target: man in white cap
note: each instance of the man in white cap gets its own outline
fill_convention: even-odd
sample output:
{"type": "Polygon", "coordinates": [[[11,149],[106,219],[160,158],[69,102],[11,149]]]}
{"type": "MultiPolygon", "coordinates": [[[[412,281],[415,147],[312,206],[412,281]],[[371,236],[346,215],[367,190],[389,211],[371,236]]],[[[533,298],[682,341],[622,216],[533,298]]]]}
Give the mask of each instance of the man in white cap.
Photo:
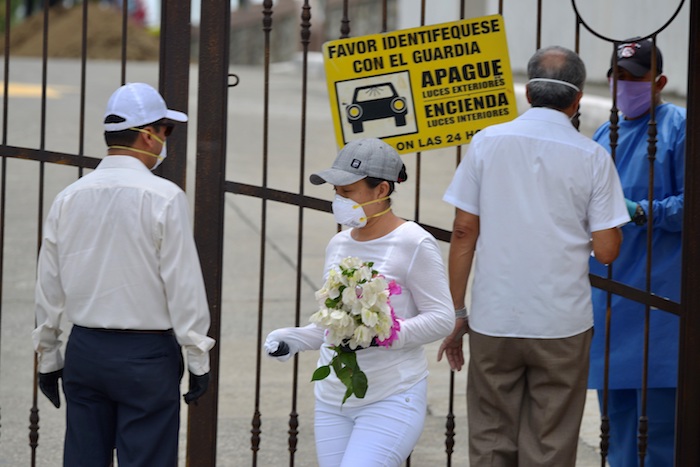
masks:
{"type": "Polygon", "coordinates": [[[165,142],[176,122],[187,122],[186,114],[168,109],[160,93],[145,83],[129,83],[116,90],[108,102],[104,125],[108,154],[95,170],[67,187],[57,196],[46,219],[38,265],[35,309],[37,326],[32,336],[39,359],[39,388],[56,407],[60,406],[58,383],[63,378],[67,423],[63,466],[111,465],[115,448],[120,466],[177,466],[180,401],[179,386],[184,370],[181,346],[186,350],[190,390],[183,397],[188,404],[198,399],[207,389],[209,378],[209,351],[215,343],[207,334],[211,320],[200,265],[190,225],[186,195],[176,184],[150,173],[166,157],[165,142]],[[63,314],[73,325],[63,361],[60,322],[63,314]]]}

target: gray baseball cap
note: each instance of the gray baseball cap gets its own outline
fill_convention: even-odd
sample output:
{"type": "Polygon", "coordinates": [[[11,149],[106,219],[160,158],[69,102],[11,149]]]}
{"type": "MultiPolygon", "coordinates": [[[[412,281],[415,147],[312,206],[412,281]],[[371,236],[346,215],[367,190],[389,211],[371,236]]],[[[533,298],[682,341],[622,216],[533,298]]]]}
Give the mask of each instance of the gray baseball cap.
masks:
{"type": "Polygon", "coordinates": [[[377,138],[354,140],[350,142],[340,150],[331,168],[315,173],[310,175],[310,182],[315,185],[327,183],[337,186],[346,186],[368,177],[376,178],[389,181],[400,182],[400,174],[403,163],[397,151],[391,146],[377,138]]]}

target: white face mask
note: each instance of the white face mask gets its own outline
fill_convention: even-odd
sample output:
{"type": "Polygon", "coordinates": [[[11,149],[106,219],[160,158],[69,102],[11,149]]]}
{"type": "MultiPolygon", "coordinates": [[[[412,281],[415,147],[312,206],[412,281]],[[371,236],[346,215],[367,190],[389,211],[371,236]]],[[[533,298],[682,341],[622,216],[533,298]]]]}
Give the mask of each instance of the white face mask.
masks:
{"type": "MultiPolygon", "coordinates": [[[[361,228],[366,225],[368,218],[365,213],[363,206],[385,200],[390,197],[386,197],[360,204],[352,200],[336,194],[332,206],[334,216],[337,223],[354,228],[361,228]]],[[[384,211],[371,216],[369,218],[378,217],[388,212],[392,208],[389,208],[384,211]]]]}
{"type": "Polygon", "coordinates": [[[152,171],[156,169],[164,160],[167,156],[167,142],[163,141],[162,146],[162,148],[159,155],[152,154],[157,158],[155,165],[149,169],[152,171]]]}
{"type": "Polygon", "coordinates": [[[149,169],[152,171],[155,170],[162,162],[167,156],[166,142],[153,133],[139,128],[129,128],[130,130],[137,131],[143,133],[148,134],[154,138],[163,145],[159,155],[148,151],[126,146],[115,145],[107,147],[110,149],[124,149],[135,152],[148,155],[153,157],[157,159],[155,165],[149,169]]]}

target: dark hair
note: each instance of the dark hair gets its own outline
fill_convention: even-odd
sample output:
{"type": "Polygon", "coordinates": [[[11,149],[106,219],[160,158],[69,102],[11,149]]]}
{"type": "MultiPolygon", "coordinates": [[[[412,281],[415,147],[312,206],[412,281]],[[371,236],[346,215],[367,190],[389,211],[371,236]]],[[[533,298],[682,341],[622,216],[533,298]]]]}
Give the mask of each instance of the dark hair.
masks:
{"type": "MultiPolygon", "coordinates": [[[[584,63],[575,52],[560,46],[551,46],[538,50],[530,59],[527,67],[528,79],[539,78],[547,78],[567,82],[582,90],[585,82],[586,72],[584,63]]],[[[544,107],[559,110],[569,107],[574,101],[579,91],[567,86],[558,83],[546,82],[529,82],[527,87],[532,107],[544,107]]]]}
{"type": "Polygon", "coordinates": [[[383,182],[387,182],[389,185],[389,190],[388,195],[390,195],[394,192],[396,183],[401,183],[407,180],[407,176],[405,164],[402,165],[397,182],[374,177],[367,177],[364,179],[370,188],[375,188],[383,182]]]}
{"type": "MultiPolygon", "coordinates": [[[[109,132],[105,131],[104,134],[105,141],[107,146],[132,146],[138,137],[138,132],[131,129],[125,129],[125,130],[109,132]]],[[[155,122],[136,127],[141,129],[150,126],[154,127],[157,131],[164,126],[171,126],[170,120],[165,119],[161,119],[155,122]]],[[[126,120],[114,114],[106,116],[104,123],[120,123],[126,120]]]]}

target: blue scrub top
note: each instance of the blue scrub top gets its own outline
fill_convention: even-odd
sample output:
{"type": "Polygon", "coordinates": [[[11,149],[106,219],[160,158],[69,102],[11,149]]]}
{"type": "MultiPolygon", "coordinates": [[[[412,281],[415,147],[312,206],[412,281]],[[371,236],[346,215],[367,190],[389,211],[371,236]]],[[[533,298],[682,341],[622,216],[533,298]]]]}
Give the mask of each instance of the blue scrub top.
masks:
{"type": "MultiPolygon", "coordinates": [[[[680,297],[681,249],[681,230],[683,218],[683,199],[686,110],[666,102],[656,108],[657,132],[657,150],[654,165],[653,234],[652,247],[651,292],[678,302],[680,297]]],[[[613,295],[611,305],[611,324],[609,389],[642,388],[645,316],[645,307],[639,303],[613,295]]],[[[639,204],[649,216],[648,188],[649,184],[648,133],[650,116],[634,120],[620,120],[618,144],[615,159],[625,197],[639,204]]],[[[648,387],[677,387],[677,374],[679,333],[679,317],[666,312],[652,309],[650,323],[648,387]]],[[[629,223],[622,227],[623,239],[619,255],[612,265],[613,279],[642,290],[646,290],[647,227],[629,223]]],[[[602,390],[604,379],[605,333],[607,293],[593,287],[594,337],[592,342],[589,388],[602,390]]],[[[597,129],[593,137],[610,152],[610,122],[597,129]]],[[[590,272],[607,278],[607,268],[591,258],[590,272]]]]}

